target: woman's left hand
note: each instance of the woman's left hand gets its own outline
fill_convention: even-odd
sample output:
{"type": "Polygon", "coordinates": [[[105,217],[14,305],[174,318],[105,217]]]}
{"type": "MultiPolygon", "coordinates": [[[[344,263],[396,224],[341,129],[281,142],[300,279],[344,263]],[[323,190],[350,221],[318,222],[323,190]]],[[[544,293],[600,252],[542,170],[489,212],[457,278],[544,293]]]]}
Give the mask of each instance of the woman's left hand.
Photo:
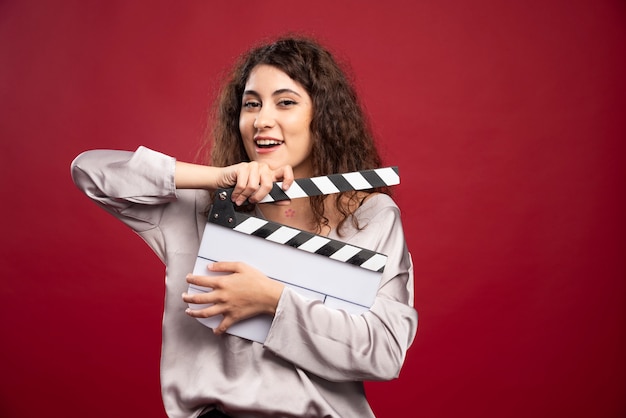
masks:
{"type": "Polygon", "coordinates": [[[269,278],[254,268],[243,262],[216,262],[208,266],[209,271],[225,273],[221,275],[207,276],[187,275],[187,283],[212,288],[212,291],[201,294],[183,294],[183,302],[197,304],[211,304],[211,306],[199,310],[187,309],[185,313],[196,318],[206,318],[221,314],[223,318],[219,326],[214,329],[214,334],[222,334],[233,324],[247,318],[261,314],[274,314],[284,287],[282,283],[269,278]]]}

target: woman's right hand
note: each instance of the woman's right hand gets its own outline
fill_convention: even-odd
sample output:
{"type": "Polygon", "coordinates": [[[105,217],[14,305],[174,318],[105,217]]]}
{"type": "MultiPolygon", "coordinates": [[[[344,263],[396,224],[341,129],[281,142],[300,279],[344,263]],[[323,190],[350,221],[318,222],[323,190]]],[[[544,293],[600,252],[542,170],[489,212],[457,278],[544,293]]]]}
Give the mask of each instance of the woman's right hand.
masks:
{"type": "Polygon", "coordinates": [[[218,188],[233,187],[232,200],[237,205],[241,205],[247,200],[251,203],[256,203],[265,197],[270,191],[274,182],[282,180],[282,187],[284,191],[290,187],[294,180],[293,170],[290,166],[286,166],[273,170],[267,164],[254,162],[242,163],[222,168],[221,174],[218,180],[218,188]]]}
{"type": "Polygon", "coordinates": [[[233,202],[239,206],[247,200],[251,203],[257,203],[269,193],[274,182],[282,180],[282,189],[287,190],[294,181],[294,175],[291,166],[286,166],[276,169],[271,169],[266,163],[250,162],[244,162],[225,167],[215,167],[188,163],[176,161],[175,178],[176,188],[183,189],[193,188],[214,190],[220,188],[234,188],[232,195],[233,202]]]}

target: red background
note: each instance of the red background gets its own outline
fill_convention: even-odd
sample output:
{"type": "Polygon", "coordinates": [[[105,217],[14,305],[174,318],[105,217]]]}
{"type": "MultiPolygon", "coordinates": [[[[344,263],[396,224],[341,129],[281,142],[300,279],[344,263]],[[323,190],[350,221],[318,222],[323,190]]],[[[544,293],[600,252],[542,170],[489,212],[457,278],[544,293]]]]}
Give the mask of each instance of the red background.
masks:
{"type": "Polygon", "coordinates": [[[416,267],[416,305],[420,313],[419,332],[399,380],[366,385],[372,405],[379,417],[623,417],[626,413],[626,247],[624,143],[626,139],[626,2],[615,0],[533,0],[521,2],[446,0],[363,2],[318,1],[307,4],[278,2],[142,1],[102,1],[24,2],[0,1],[0,111],[2,220],[1,271],[0,415],[4,417],[163,416],[158,377],[164,268],[138,237],[83,197],[71,183],[68,166],[76,154],[90,148],[134,149],[139,143],[189,161],[193,158],[205,126],[205,115],[221,75],[237,54],[262,37],[293,31],[315,35],[349,62],[388,163],[400,166],[403,184],[395,190],[416,267]]]}

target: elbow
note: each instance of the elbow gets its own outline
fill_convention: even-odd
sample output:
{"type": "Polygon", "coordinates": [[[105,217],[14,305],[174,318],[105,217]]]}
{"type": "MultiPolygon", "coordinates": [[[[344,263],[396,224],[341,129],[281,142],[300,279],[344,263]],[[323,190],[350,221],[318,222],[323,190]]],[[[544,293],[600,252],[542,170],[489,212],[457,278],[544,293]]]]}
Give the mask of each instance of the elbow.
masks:
{"type": "Polygon", "coordinates": [[[394,343],[386,346],[376,358],[373,362],[371,370],[373,375],[369,377],[372,380],[386,381],[395,379],[399,376],[405,360],[408,347],[394,343]]]}
{"type": "Polygon", "coordinates": [[[79,169],[79,162],[83,154],[80,154],[74,158],[70,165],[70,174],[73,181],[76,185],[77,179],[77,172],[79,169]]]}
{"type": "Polygon", "coordinates": [[[70,172],[72,180],[76,187],[88,197],[93,200],[98,200],[106,195],[102,190],[105,182],[104,175],[102,168],[106,163],[105,153],[101,150],[89,150],[83,152],[74,158],[70,165],[70,172]]]}
{"type": "Polygon", "coordinates": [[[379,367],[375,367],[373,375],[369,377],[369,380],[376,381],[387,381],[395,379],[399,376],[402,366],[404,362],[404,357],[401,358],[385,359],[385,364],[379,367]]]}
{"type": "Polygon", "coordinates": [[[392,380],[398,378],[405,361],[407,351],[413,342],[416,335],[418,318],[417,313],[414,309],[410,309],[396,322],[394,327],[386,326],[386,338],[380,341],[373,357],[372,369],[373,373],[372,380],[392,380]]]}
{"type": "Polygon", "coordinates": [[[83,169],[81,168],[84,162],[88,157],[90,151],[85,151],[74,158],[70,165],[70,174],[73,182],[79,189],[83,190],[85,182],[88,180],[88,177],[83,169]]]}
{"type": "Polygon", "coordinates": [[[97,151],[85,151],[74,158],[70,165],[70,173],[72,181],[79,191],[91,200],[99,204],[105,203],[108,199],[106,194],[103,190],[104,176],[99,169],[97,157],[97,151]]]}

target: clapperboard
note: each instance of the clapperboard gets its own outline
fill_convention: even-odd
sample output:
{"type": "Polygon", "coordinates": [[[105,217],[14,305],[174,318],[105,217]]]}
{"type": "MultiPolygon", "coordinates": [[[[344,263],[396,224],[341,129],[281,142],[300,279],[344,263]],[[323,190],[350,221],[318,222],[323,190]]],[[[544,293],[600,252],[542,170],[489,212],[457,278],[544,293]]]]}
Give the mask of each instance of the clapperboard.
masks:
{"type": "MultiPolygon", "coordinates": [[[[293,289],[303,297],[320,300],[327,306],[345,311],[352,314],[361,314],[372,307],[388,256],[373,251],[235,211],[231,198],[233,189],[219,189],[216,194],[204,231],[194,269],[193,275],[225,274],[208,272],[206,265],[216,261],[243,261],[267,275],[293,289]]],[[[398,167],[388,167],[377,169],[310,178],[296,179],[287,191],[283,191],[281,182],[274,183],[272,190],[261,202],[269,202],[350,191],[363,190],[399,184],[398,167]]],[[[260,315],[239,322],[231,326],[226,333],[263,343],[271,326],[272,319],[269,315],[260,315]]],[[[222,321],[222,315],[209,318],[197,318],[201,323],[214,329],[222,321]]],[[[195,294],[212,291],[205,287],[189,285],[188,294],[195,294]]],[[[193,309],[201,309],[210,305],[188,304],[193,309]]]]}

